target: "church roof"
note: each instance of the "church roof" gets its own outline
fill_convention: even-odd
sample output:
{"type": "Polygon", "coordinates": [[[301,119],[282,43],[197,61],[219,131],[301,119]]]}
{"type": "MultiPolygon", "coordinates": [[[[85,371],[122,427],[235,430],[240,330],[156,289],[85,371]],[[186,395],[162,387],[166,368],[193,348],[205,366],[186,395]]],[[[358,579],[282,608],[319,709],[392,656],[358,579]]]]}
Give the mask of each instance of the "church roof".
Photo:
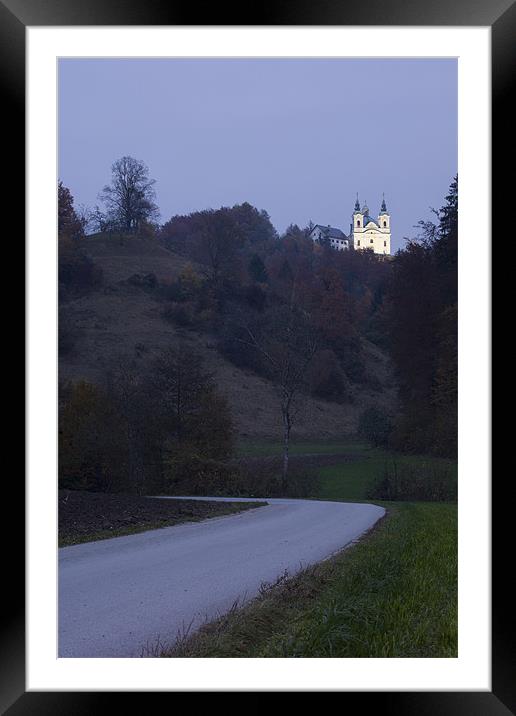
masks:
{"type": "Polygon", "coordinates": [[[320,225],[318,224],[313,227],[315,228],[320,228],[327,238],[346,239],[348,238],[341,230],[335,227],[320,225]]]}
{"type": "Polygon", "coordinates": [[[378,221],[370,216],[365,216],[364,219],[363,223],[364,227],[369,223],[371,222],[375,224],[377,226],[379,226],[378,221]]]}

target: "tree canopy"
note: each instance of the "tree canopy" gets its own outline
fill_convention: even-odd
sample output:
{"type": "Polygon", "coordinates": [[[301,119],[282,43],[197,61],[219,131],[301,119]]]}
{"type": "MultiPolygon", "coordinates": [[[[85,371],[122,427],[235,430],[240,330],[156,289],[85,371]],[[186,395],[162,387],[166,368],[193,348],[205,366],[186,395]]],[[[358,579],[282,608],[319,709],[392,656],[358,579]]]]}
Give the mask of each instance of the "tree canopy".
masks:
{"type": "Polygon", "coordinates": [[[117,228],[128,233],[137,231],[145,223],[156,219],[159,215],[158,208],[155,202],[155,180],[149,178],[149,171],[145,163],[130,156],[124,156],[113,163],[111,184],[105,186],[100,195],[100,199],[105,205],[108,222],[117,228]]]}

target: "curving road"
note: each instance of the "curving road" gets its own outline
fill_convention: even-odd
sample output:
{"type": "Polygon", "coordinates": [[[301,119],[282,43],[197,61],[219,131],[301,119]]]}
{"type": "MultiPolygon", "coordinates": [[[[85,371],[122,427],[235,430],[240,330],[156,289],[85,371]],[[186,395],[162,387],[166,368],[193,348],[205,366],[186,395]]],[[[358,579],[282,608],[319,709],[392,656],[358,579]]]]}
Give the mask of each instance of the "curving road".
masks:
{"type": "Polygon", "coordinates": [[[157,643],[171,645],[180,633],[193,631],[207,619],[212,619],[228,611],[237,599],[244,600],[255,596],[263,582],[272,582],[286,570],[292,574],[304,567],[326,558],[358,538],[385,514],[383,508],[375,505],[308,500],[268,499],[268,505],[238,514],[170,527],[129,536],[65,547],[59,550],[59,657],[139,657],[148,654],[157,643]]]}

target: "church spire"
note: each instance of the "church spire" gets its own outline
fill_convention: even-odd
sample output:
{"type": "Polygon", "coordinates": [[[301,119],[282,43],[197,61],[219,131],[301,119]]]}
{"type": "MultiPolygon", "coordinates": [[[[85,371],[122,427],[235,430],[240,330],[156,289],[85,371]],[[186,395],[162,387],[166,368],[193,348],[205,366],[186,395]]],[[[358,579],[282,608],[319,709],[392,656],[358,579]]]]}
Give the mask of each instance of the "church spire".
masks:
{"type": "Polygon", "coordinates": [[[358,195],[358,191],[357,194],[357,196],[354,208],[355,213],[356,212],[360,212],[360,207],[358,195]]]}
{"type": "Polygon", "coordinates": [[[382,197],[383,197],[381,207],[381,214],[386,213],[387,213],[387,211],[385,199],[384,193],[383,192],[382,197]]]}

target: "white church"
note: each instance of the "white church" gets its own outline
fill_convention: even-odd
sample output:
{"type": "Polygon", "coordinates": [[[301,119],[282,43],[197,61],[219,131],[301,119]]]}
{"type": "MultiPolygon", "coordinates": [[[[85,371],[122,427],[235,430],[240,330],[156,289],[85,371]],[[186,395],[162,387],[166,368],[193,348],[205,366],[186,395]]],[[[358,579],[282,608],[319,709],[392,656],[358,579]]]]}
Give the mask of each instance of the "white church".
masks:
{"type": "Polygon", "coordinates": [[[310,231],[309,236],[315,243],[328,245],[337,250],[346,250],[352,248],[356,250],[371,249],[374,253],[390,255],[390,241],[391,237],[390,222],[390,215],[387,210],[385,198],[383,198],[378,218],[374,218],[369,215],[369,209],[366,201],[361,208],[357,194],[350,230],[349,237],[338,228],[316,224],[310,231]]]}

